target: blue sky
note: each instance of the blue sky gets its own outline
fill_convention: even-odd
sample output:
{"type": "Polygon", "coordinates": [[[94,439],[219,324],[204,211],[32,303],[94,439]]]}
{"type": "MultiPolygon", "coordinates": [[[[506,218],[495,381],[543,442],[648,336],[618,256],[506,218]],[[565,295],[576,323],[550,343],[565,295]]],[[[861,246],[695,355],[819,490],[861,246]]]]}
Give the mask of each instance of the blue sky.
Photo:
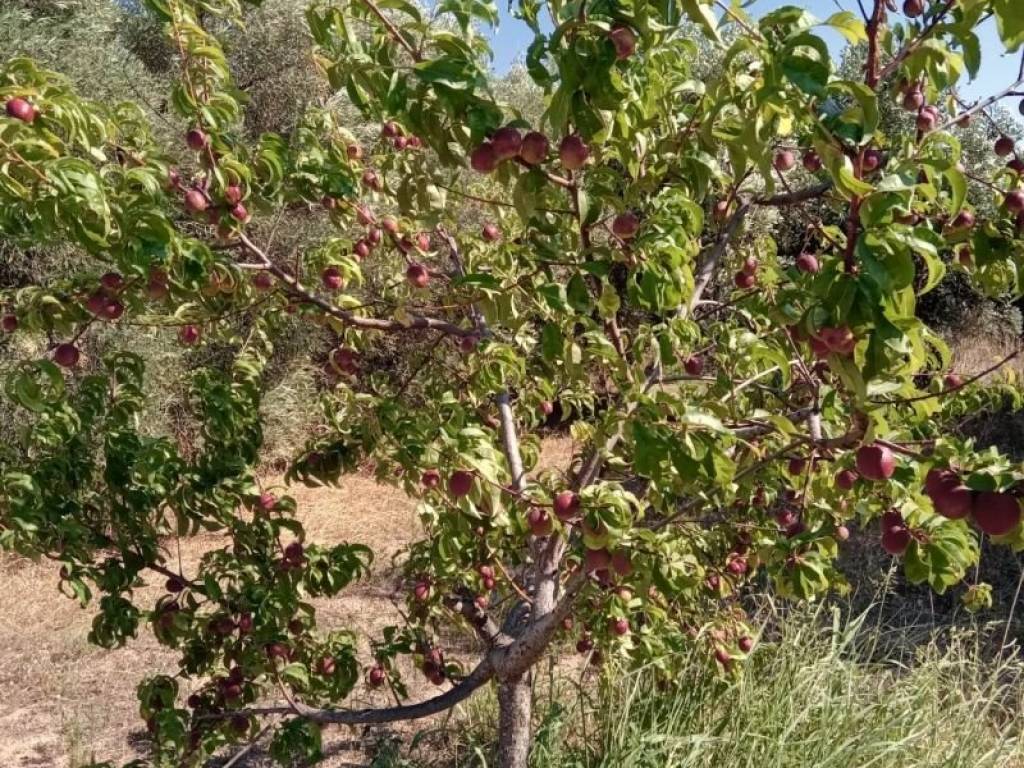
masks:
{"type": "MultiPolygon", "coordinates": [[[[962,87],[961,92],[965,98],[973,100],[1000,91],[1016,79],[1020,61],[1019,54],[1008,56],[992,55],[992,52],[1004,50],[996,32],[994,22],[989,21],[979,31],[983,56],[983,64],[977,80],[962,87]]],[[[507,9],[508,0],[497,0],[501,15],[501,22],[493,38],[494,59],[493,68],[499,74],[506,72],[515,61],[523,56],[531,40],[531,33],[526,25],[511,17],[507,9]]],[[[756,0],[748,9],[748,13],[755,18],[766,12],[784,5],[796,5],[805,8],[819,18],[824,19],[839,10],[849,10],[858,13],[856,0],[807,0],[801,3],[796,0],[756,0]]],[[[827,40],[837,58],[844,42],[840,35],[821,30],[820,35],[827,40]]]]}

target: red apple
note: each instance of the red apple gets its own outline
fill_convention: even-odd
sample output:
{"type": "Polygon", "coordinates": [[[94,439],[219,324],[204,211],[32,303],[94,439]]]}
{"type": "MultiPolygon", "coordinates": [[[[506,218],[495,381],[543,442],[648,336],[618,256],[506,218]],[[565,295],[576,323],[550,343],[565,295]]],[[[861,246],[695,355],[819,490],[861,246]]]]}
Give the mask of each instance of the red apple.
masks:
{"type": "Polygon", "coordinates": [[[340,270],[336,267],[332,266],[328,266],[321,271],[321,282],[325,289],[331,291],[337,291],[344,287],[344,278],[340,270]]]}
{"type": "Polygon", "coordinates": [[[193,188],[186,192],[184,199],[185,208],[192,213],[200,213],[207,210],[208,204],[205,194],[201,191],[193,188]]]}
{"type": "Polygon", "coordinates": [[[972,506],[973,517],[979,528],[984,532],[993,536],[1003,535],[1013,530],[1019,523],[1021,516],[1020,504],[1017,498],[1007,493],[993,492],[980,492],[975,496],[972,506]]]}
{"type": "Polygon", "coordinates": [[[788,171],[794,167],[796,163],[796,155],[790,150],[786,149],[777,153],[773,160],[773,167],[778,171],[783,172],[788,171]]]}
{"type": "Polygon", "coordinates": [[[738,646],[740,650],[744,653],[749,653],[754,646],[754,640],[748,636],[744,636],[739,638],[738,642],[738,646]]]}
{"type": "Polygon", "coordinates": [[[616,25],[611,30],[608,36],[615,49],[617,59],[621,61],[629,58],[634,54],[636,47],[636,36],[631,28],[621,25],[616,25]]]}
{"type": "Polygon", "coordinates": [[[249,214],[244,204],[239,203],[230,208],[230,216],[239,222],[246,222],[249,218],[249,214]]]}
{"type": "Polygon", "coordinates": [[[501,238],[501,231],[494,223],[487,223],[482,228],[481,237],[487,242],[498,242],[501,238]]]}
{"type": "Polygon", "coordinates": [[[555,408],[554,403],[548,400],[540,402],[538,408],[542,416],[548,417],[554,413],[555,408]]]}
{"type": "Polygon", "coordinates": [[[975,215],[971,211],[964,209],[953,220],[950,226],[954,229],[966,229],[971,227],[976,223],[975,215]]]}
{"type": "Polygon", "coordinates": [[[385,679],[385,674],[384,669],[380,666],[373,666],[370,670],[367,676],[367,682],[371,687],[376,688],[381,686],[385,679]]]}
{"type": "Polygon", "coordinates": [[[995,154],[1000,157],[1006,157],[1010,155],[1014,152],[1015,144],[1014,140],[1007,136],[1001,136],[995,143],[994,148],[995,154]]]}
{"type": "Polygon", "coordinates": [[[799,271],[812,274],[819,272],[820,268],[819,262],[814,254],[804,252],[799,255],[795,261],[795,266],[799,271]]]}
{"type": "Polygon", "coordinates": [[[756,279],[755,275],[749,273],[741,270],[734,275],[734,282],[737,288],[744,289],[751,289],[756,283],[756,279]]]}
{"type": "Polygon", "coordinates": [[[277,500],[273,493],[263,492],[260,496],[258,502],[259,507],[264,511],[269,511],[273,510],[277,503],[277,500]]]}
{"type": "Polygon", "coordinates": [[[33,105],[26,100],[21,98],[16,97],[7,101],[5,109],[8,117],[19,120],[31,125],[34,121],[37,113],[33,105]]]}
{"type": "Polygon", "coordinates": [[[841,489],[847,491],[852,489],[858,477],[857,473],[850,469],[845,469],[836,474],[836,485],[841,489]]]}
{"type": "Polygon", "coordinates": [[[957,374],[952,372],[945,375],[943,382],[944,388],[947,390],[955,390],[961,388],[963,385],[963,379],[957,374]]]}
{"type": "Polygon", "coordinates": [[[584,564],[585,570],[589,573],[593,573],[598,571],[607,570],[611,564],[611,555],[606,549],[587,549],[584,559],[584,564]]]}
{"type": "Polygon", "coordinates": [[[457,470],[450,475],[447,486],[449,494],[456,498],[460,498],[469,494],[473,484],[473,475],[470,471],[462,470],[457,470]]]}
{"type": "Polygon", "coordinates": [[[421,476],[421,483],[425,489],[433,489],[439,486],[441,478],[437,469],[428,469],[423,472],[421,476]]]}
{"type": "Polygon", "coordinates": [[[808,172],[815,173],[821,170],[823,164],[821,159],[815,150],[809,149],[804,153],[802,161],[804,167],[808,172]]]}
{"type": "Polygon", "coordinates": [[[381,133],[384,138],[394,138],[402,134],[402,128],[396,123],[392,121],[386,121],[382,126],[381,133]]]}
{"type": "Polygon", "coordinates": [[[201,334],[200,328],[195,325],[188,324],[181,327],[179,331],[179,340],[186,345],[193,345],[199,341],[201,334]]]}
{"type": "Polygon", "coordinates": [[[538,507],[531,507],[527,516],[527,521],[531,531],[534,536],[541,537],[547,536],[551,533],[553,526],[551,519],[546,510],[538,507]]]}
{"type": "Polygon", "coordinates": [[[407,282],[414,288],[424,288],[429,284],[430,278],[429,272],[424,265],[417,263],[412,263],[407,266],[406,275],[407,282]]]}
{"type": "Polygon", "coordinates": [[[807,466],[807,459],[800,457],[794,457],[789,460],[788,465],[788,471],[790,475],[798,476],[803,474],[807,466]]]}
{"type": "Polygon", "coordinates": [[[54,362],[65,368],[73,368],[79,363],[80,357],[79,351],[72,343],[61,343],[55,349],[53,355],[54,362]]]}
{"type": "Polygon", "coordinates": [[[886,480],[893,475],[895,468],[895,459],[890,449],[883,445],[872,444],[861,446],[856,453],[856,461],[857,469],[861,476],[874,481],[886,480]]]}
{"type": "Polygon", "coordinates": [[[557,517],[564,522],[568,521],[574,518],[579,511],[580,505],[580,500],[576,493],[570,490],[564,490],[555,495],[553,503],[554,512],[557,517]]]}
{"type": "Polygon", "coordinates": [[[903,554],[906,550],[911,540],[911,535],[908,529],[902,525],[895,525],[883,529],[881,539],[881,543],[884,550],[891,555],[898,556],[903,554]]]}
{"type": "Polygon", "coordinates": [[[562,166],[568,170],[575,170],[581,168],[586,162],[589,156],[590,152],[589,148],[579,135],[573,134],[563,138],[559,147],[559,156],[562,166]]]}
{"type": "Polygon", "coordinates": [[[916,18],[924,13],[924,0],[905,0],[903,7],[904,14],[909,18],[916,18]]]}
{"type": "Polygon", "coordinates": [[[526,134],[523,138],[520,150],[520,158],[529,165],[538,165],[546,160],[550,150],[549,141],[545,135],[539,132],[531,131],[526,134]]]}
{"type": "Polygon", "coordinates": [[[479,173],[487,174],[493,172],[499,163],[499,159],[492,143],[488,141],[484,141],[471,152],[470,159],[470,164],[473,170],[479,173]]]}
{"type": "Polygon", "coordinates": [[[629,554],[621,551],[617,551],[612,555],[611,564],[612,569],[620,576],[627,577],[633,572],[633,566],[629,554]]]}
{"type": "Polygon", "coordinates": [[[374,190],[380,190],[382,185],[380,179],[374,170],[368,169],[363,172],[361,179],[361,183],[368,188],[374,190]]]}
{"type": "Polygon", "coordinates": [[[882,164],[883,157],[881,151],[874,149],[868,149],[863,152],[861,166],[863,171],[870,173],[878,169],[882,164]]]}
{"type": "Polygon", "coordinates": [[[186,137],[186,143],[188,147],[194,151],[203,151],[208,145],[208,137],[201,129],[192,129],[187,132],[186,137]]]}
{"type": "Polygon", "coordinates": [[[621,239],[626,240],[633,238],[638,231],[640,222],[637,216],[631,212],[624,212],[615,217],[612,224],[612,230],[615,235],[621,239]]]}
{"type": "Polygon", "coordinates": [[[691,355],[683,360],[683,366],[686,373],[691,376],[695,377],[699,377],[703,374],[704,366],[704,358],[698,355],[691,355]]]}
{"type": "Polygon", "coordinates": [[[1024,191],[1016,189],[1007,193],[1004,199],[1005,206],[1011,213],[1018,214],[1024,211],[1024,191]]]}
{"type": "Polygon", "coordinates": [[[961,519],[967,517],[973,509],[973,495],[970,489],[960,483],[960,479],[953,473],[946,473],[942,480],[927,490],[927,494],[932,501],[935,511],[941,515],[950,519],[961,519]]]}
{"type": "Polygon", "coordinates": [[[499,162],[517,156],[521,150],[523,139],[519,130],[511,126],[506,126],[495,131],[490,140],[496,157],[499,162]]]}
{"type": "Polygon", "coordinates": [[[4,314],[0,320],[0,328],[6,333],[12,333],[17,330],[19,322],[16,316],[12,314],[4,314]]]}
{"type": "Polygon", "coordinates": [[[619,617],[621,618],[612,619],[609,624],[610,630],[616,635],[623,636],[629,633],[630,627],[628,619],[619,617]]]}
{"type": "Polygon", "coordinates": [[[905,110],[911,112],[917,112],[924,106],[925,96],[920,86],[914,86],[903,93],[902,105],[905,110]]]}

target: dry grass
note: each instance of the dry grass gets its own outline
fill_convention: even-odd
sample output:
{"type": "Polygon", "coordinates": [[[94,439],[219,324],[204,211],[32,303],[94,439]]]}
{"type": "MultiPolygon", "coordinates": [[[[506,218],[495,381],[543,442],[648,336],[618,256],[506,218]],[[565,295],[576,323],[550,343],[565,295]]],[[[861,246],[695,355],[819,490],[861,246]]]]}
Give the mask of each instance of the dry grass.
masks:
{"type": "MultiPolygon", "coordinates": [[[[160,647],[146,630],[125,648],[106,652],[85,642],[92,614],[58,593],[58,576],[52,564],[0,557],[0,693],[5,705],[0,716],[0,768],[74,768],[93,759],[123,762],[145,755],[145,736],[137,711],[135,684],[147,674],[175,671],[175,654],[160,647]]],[[[317,601],[321,627],[353,629],[370,638],[385,626],[399,621],[394,590],[397,573],[391,559],[420,532],[413,501],[397,489],[382,486],[364,475],[350,475],[339,489],[297,487],[290,489],[310,540],[327,543],[344,541],[365,544],[377,554],[371,578],[356,584],[336,599],[317,601]]],[[[323,765],[328,768],[369,764],[362,746],[390,736],[406,737],[426,725],[419,723],[394,732],[378,731],[367,734],[337,730],[324,739],[334,753],[323,765]],[[356,751],[344,749],[355,740],[356,751]]],[[[181,554],[186,573],[205,551],[222,545],[221,537],[206,535],[182,542],[181,554]]],[[[566,469],[573,448],[567,439],[546,442],[541,465],[566,469]]],[[[416,674],[406,675],[413,701],[430,695],[434,690],[416,674]]],[[[386,705],[384,695],[358,690],[352,705],[386,705]]],[[[156,596],[163,581],[154,579],[142,590],[156,596]]],[[[257,753],[246,767],[267,765],[257,753]]]]}

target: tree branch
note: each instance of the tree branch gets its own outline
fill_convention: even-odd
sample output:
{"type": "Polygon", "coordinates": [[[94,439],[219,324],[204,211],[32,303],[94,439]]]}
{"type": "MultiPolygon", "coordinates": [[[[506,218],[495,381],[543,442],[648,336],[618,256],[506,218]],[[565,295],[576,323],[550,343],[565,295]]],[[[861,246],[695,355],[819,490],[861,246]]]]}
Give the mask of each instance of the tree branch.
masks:
{"type": "Polygon", "coordinates": [[[751,203],[747,201],[743,201],[720,232],[707,256],[699,267],[695,282],[694,290],[687,304],[687,314],[689,314],[700,300],[716,271],[729,243],[742,223],[750,209],[751,203]]]}
{"type": "Polygon", "coordinates": [[[288,293],[316,306],[350,326],[370,330],[389,332],[400,332],[412,330],[435,330],[454,336],[463,337],[475,335],[475,331],[435,318],[419,315],[411,315],[407,323],[379,318],[363,317],[338,307],[308,291],[291,275],[273,263],[268,256],[245,235],[241,233],[240,240],[247,250],[260,260],[263,268],[283,283],[288,293]]]}

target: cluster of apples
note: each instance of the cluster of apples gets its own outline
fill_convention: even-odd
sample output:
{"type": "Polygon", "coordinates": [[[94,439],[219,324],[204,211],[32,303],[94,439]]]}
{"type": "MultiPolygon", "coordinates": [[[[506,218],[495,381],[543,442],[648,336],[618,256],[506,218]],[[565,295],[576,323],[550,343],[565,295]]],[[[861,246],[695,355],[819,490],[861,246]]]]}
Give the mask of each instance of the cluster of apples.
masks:
{"type": "MultiPolygon", "coordinates": [[[[536,131],[531,131],[523,135],[513,126],[506,126],[497,130],[486,140],[473,149],[470,155],[470,164],[473,170],[483,174],[490,174],[504,161],[514,159],[528,166],[536,166],[546,161],[550,152],[550,142],[544,134],[536,131]]],[[[576,170],[585,164],[590,154],[589,146],[577,134],[570,134],[562,139],[558,149],[560,164],[567,170],[576,170]]]]}
{"type": "Polygon", "coordinates": [[[970,516],[981,531],[992,536],[1004,535],[1015,529],[1020,522],[1021,512],[1019,500],[1011,493],[990,491],[975,492],[964,485],[958,473],[951,469],[934,468],[926,475],[925,492],[932,502],[935,511],[949,519],[962,519],[970,516]]]}
{"type": "MultiPolygon", "coordinates": [[[[389,141],[394,149],[400,151],[420,149],[423,145],[421,139],[415,135],[406,136],[401,126],[391,120],[383,124],[381,134],[384,139],[389,141]]],[[[354,144],[349,146],[349,157],[356,159],[360,159],[362,152],[358,145],[354,144]],[[355,153],[359,157],[352,157],[355,153]],[[351,149],[354,147],[358,148],[355,150],[351,149]]]]}

